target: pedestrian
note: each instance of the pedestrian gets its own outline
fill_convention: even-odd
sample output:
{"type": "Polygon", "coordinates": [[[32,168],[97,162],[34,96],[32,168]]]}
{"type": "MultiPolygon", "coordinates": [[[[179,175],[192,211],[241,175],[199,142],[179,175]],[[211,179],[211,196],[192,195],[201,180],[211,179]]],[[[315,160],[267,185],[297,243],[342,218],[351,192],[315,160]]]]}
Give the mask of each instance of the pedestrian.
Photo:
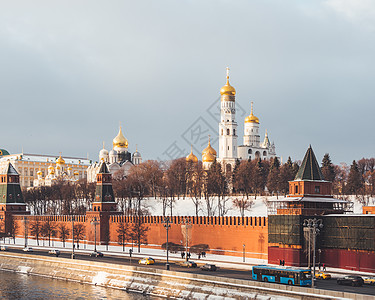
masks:
{"type": "Polygon", "coordinates": [[[199,260],[201,258],[201,254],[199,252],[198,257],[199,260]]]}
{"type": "Polygon", "coordinates": [[[279,265],[282,266],[282,260],[280,258],[279,263],[279,265]]]}
{"type": "Polygon", "coordinates": [[[185,256],[185,252],[181,252],[181,257],[183,260],[185,256]]]}
{"type": "Polygon", "coordinates": [[[206,257],[206,254],[203,250],[202,255],[202,257],[206,257]]]}
{"type": "Polygon", "coordinates": [[[189,251],[188,254],[187,253],[189,260],[191,256],[190,252],[189,251]]]}
{"type": "Polygon", "coordinates": [[[326,267],[324,262],[322,266],[323,266],[323,271],[326,271],[326,267]]]}
{"type": "Polygon", "coordinates": [[[318,265],[319,270],[320,272],[322,265],[320,261],[318,265]]]}

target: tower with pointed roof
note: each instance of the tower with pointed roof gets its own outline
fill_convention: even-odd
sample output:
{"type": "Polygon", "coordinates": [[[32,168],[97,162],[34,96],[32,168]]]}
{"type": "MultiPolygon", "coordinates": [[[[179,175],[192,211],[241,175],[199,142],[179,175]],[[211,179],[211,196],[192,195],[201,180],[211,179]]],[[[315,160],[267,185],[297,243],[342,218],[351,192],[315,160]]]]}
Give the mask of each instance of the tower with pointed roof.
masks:
{"type": "Polygon", "coordinates": [[[237,123],[235,117],[236,110],[235,105],[235,97],[236,91],[234,87],[230,85],[229,80],[229,68],[227,68],[226,84],[222,87],[220,91],[221,97],[221,113],[219,127],[219,154],[218,161],[220,161],[226,171],[230,171],[234,168],[237,157],[237,123]]]}
{"type": "Polygon", "coordinates": [[[347,201],[334,198],[331,193],[332,183],[325,180],[312,148],[310,144],[294,180],[289,182],[289,195],[285,198],[281,198],[269,201],[268,212],[268,259],[269,263],[278,263],[279,260],[285,260],[287,265],[301,266],[306,264],[307,259],[304,251],[306,250],[306,227],[303,226],[305,220],[312,218],[322,218],[328,215],[341,215],[351,210],[351,203],[347,201]]]}
{"type": "Polygon", "coordinates": [[[23,212],[22,213],[26,211],[26,206],[23,198],[19,180],[19,174],[10,162],[5,165],[1,166],[0,171],[0,201],[1,211],[23,212]]]}
{"type": "Polygon", "coordinates": [[[96,186],[95,196],[95,200],[92,205],[94,211],[104,211],[109,212],[109,211],[113,212],[117,210],[116,207],[117,205],[115,201],[112,184],[112,176],[107,167],[106,163],[102,160],[99,167],[99,171],[97,175],[96,186]]]}

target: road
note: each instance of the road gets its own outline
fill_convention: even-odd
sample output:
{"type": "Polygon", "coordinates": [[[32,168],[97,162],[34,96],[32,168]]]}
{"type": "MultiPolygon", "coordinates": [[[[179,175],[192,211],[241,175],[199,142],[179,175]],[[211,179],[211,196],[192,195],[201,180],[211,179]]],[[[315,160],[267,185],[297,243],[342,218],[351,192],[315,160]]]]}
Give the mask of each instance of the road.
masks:
{"type": "MultiPolygon", "coordinates": [[[[249,270],[245,270],[225,268],[220,268],[214,272],[203,271],[199,268],[191,268],[181,267],[172,261],[170,264],[170,270],[179,272],[183,272],[206,275],[208,274],[220,277],[239,279],[244,280],[251,280],[251,274],[249,270]]],[[[76,259],[88,261],[99,261],[109,263],[125,265],[131,265],[146,268],[166,269],[165,261],[156,261],[154,265],[139,265],[138,263],[139,257],[130,259],[128,257],[112,255],[106,255],[103,257],[90,257],[89,254],[80,253],[76,253],[76,259]]],[[[337,284],[335,278],[328,280],[316,280],[316,288],[326,290],[342,291],[360,294],[373,295],[375,296],[375,286],[365,285],[361,287],[343,286],[337,284]]],[[[42,256],[48,256],[48,250],[39,250],[39,249],[32,252],[27,252],[27,254],[42,256]]],[[[20,253],[25,254],[21,248],[12,248],[11,246],[7,248],[9,252],[20,253]]],[[[66,258],[71,258],[71,252],[66,251],[62,251],[59,257],[66,258]]]]}

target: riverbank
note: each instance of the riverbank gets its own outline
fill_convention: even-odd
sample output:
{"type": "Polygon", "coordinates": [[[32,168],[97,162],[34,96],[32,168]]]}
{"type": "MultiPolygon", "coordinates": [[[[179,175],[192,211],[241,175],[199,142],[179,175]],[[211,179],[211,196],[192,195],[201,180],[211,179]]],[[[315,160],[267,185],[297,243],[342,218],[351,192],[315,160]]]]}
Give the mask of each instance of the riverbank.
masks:
{"type": "Polygon", "coordinates": [[[61,258],[37,257],[32,255],[9,253],[0,253],[0,269],[11,271],[85,283],[112,288],[120,289],[126,292],[136,292],[161,298],[178,299],[203,299],[208,296],[215,296],[224,299],[249,299],[253,298],[262,299],[325,299],[340,298],[364,300],[373,298],[364,295],[318,290],[314,289],[271,284],[242,280],[231,279],[187,273],[136,267],[97,262],[76,260],[61,258]]]}

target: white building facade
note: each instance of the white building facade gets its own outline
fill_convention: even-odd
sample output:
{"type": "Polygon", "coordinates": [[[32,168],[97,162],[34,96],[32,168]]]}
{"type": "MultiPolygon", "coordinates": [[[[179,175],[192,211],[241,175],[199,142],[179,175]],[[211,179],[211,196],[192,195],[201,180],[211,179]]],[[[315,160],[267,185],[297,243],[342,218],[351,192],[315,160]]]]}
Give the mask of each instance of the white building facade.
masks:
{"type": "MultiPolygon", "coordinates": [[[[275,144],[270,142],[267,131],[266,132],[263,142],[260,142],[260,121],[253,113],[253,102],[251,102],[251,112],[249,116],[245,118],[244,125],[244,129],[243,144],[238,146],[237,135],[236,109],[235,100],[236,91],[234,87],[229,84],[229,69],[227,68],[226,84],[220,89],[221,99],[221,110],[219,128],[219,154],[216,159],[216,155],[207,155],[206,148],[202,153],[202,159],[205,169],[209,168],[209,167],[215,159],[221,163],[225,172],[229,172],[233,170],[237,160],[260,159],[264,160],[276,157],[275,144]]],[[[208,147],[211,147],[210,142],[208,147]]]]}

